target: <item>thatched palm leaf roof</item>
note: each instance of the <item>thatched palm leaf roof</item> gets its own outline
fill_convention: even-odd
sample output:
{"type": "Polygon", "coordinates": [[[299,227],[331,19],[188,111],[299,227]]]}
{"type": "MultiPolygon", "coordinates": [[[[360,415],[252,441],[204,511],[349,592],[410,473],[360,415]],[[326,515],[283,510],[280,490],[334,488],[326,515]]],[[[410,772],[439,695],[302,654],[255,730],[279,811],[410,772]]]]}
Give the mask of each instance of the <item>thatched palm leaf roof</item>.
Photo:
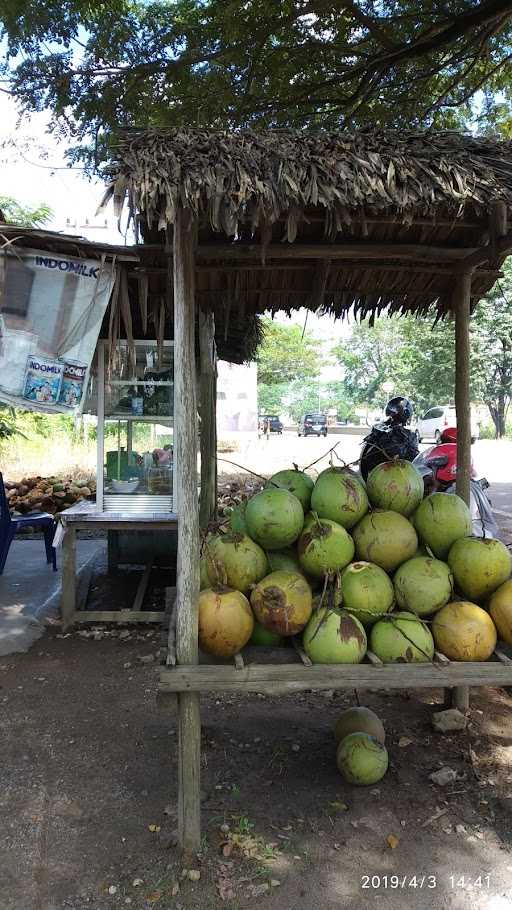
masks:
{"type": "Polygon", "coordinates": [[[127,202],[142,231],[146,245],[141,247],[141,258],[154,268],[158,249],[163,253],[164,229],[171,229],[179,206],[192,212],[198,224],[196,288],[202,305],[246,315],[305,306],[329,311],[340,317],[352,307],[362,316],[384,310],[425,313],[434,305],[442,316],[449,310],[455,269],[477,256],[471,293],[476,300],[493,285],[507,250],[507,217],[512,211],[512,143],[448,132],[430,133],[398,132],[373,129],[337,134],[279,131],[235,133],[194,130],[152,130],[128,133],[117,143],[106,200],[113,197],[118,215],[127,202]]]}
{"type": "Polygon", "coordinates": [[[119,209],[127,194],[134,211],[142,212],[151,225],[156,218],[160,227],[173,223],[177,206],[188,208],[197,216],[207,218],[213,230],[234,236],[241,224],[248,223],[254,228],[318,206],[328,212],[327,223],[340,230],[357,215],[392,211],[403,216],[406,221],[417,215],[434,216],[442,212],[459,218],[464,207],[470,206],[478,216],[487,211],[492,200],[503,199],[512,207],[512,143],[461,135],[453,132],[421,133],[372,130],[338,134],[273,131],[243,134],[197,130],[151,130],[130,134],[117,145],[118,172],[111,189],[119,209]]]}

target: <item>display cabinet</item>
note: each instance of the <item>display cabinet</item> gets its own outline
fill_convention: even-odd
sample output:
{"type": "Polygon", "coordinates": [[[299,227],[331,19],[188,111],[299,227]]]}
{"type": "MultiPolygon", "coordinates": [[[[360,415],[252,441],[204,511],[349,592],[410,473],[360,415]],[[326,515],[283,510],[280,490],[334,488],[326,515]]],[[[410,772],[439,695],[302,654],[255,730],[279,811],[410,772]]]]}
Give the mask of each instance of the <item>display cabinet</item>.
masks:
{"type": "Polygon", "coordinates": [[[109,369],[108,341],[100,341],[98,347],[97,376],[97,509],[103,512],[138,514],[177,512],[173,495],[174,453],[173,439],[174,345],[172,341],[165,342],[159,359],[157,341],[134,341],[134,347],[122,341],[116,348],[116,354],[109,369]]]}

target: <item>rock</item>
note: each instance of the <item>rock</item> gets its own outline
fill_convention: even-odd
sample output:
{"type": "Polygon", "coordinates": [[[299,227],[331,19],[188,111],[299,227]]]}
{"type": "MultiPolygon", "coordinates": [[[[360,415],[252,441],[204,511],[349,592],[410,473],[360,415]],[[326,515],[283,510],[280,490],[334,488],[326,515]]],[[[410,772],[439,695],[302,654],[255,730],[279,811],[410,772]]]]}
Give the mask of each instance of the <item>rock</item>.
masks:
{"type": "Polygon", "coordinates": [[[130,631],[125,629],[120,631],[118,637],[120,640],[124,640],[128,639],[132,636],[131,635],[130,631]]]}
{"type": "Polygon", "coordinates": [[[467,718],[458,709],[453,708],[434,713],[432,717],[432,725],[436,731],[443,733],[450,732],[465,730],[467,723],[467,718]]]}
{"type": "Polygon", "coordinates": [[[455,827],[456,833],[460,834],[464,834],[466,833],[466,829],[464,825],[460,824],[457,824],[455,827]]]}
{"type": "Polygon", "coordinates": [[[270,886],[272,887],[276,887],[280,886],[281,883],[280,880],[275,879],[271,879],[270,882],[270,886]]]}
{"type": "Polygon", "coordinates": [[[457,779],[457,772],[449,767],[445,766],[438,771],[434,772],[429,775],[429,779],[440,786],[445,786],[456,781],[457,779]]]}
{"type": "Polygon", "coordinates": [[[200,870],[195,869],[192,869],[188,870],[188,879],[191,881],[195,882],[199,881],[201,877],[201,873],[200,870]]]}
{"type": "Polygon", "coordinates": [[[123,668],[126,669],[128,669],[132,667],[132,663],[130,662],[126,662],[123,664],[123,668]]]}
{"type": "Polygon", "coordinates": [[[230,832],[230,828],[229,824],[225,823],[223,823],[220,827],[220,829],[219,829],[221,833],[226,835],[227,834],[230,832]]]}
{"type": "Polygon", "coordinates": [[[114,895],[116,894],[118,890],[117,886],[113,885],[112,885],[108,887],[108,892],[110,895],[114,895]]]}
{"type": "Polygon", "coordinates": [[[135,878],[132,883],[133,888],[134,887],[138,887],[142,885],[143,883],[143,879],[139,878],[135,878]]]}
{"type": "Polygon", "coordinates": [[[146,655],[141,655],[137,658],[140,664],[149,664],[154,662],[154,656],[153,654],[150,654],[146,655]]]}
{"type": "Polygon", "coordinates": [[[291,748],[293,752],[299,752],[300,750],[300,745],[295,743],[296,744],[293,744],[291,748]]]}
{"type": "Polygon", "coordinates": [[[171,831],[159,831],[159,840],[161,844],[164,849],[170,849],[176,846],[178,842],[178,832],[175,830],[171,831]]]}

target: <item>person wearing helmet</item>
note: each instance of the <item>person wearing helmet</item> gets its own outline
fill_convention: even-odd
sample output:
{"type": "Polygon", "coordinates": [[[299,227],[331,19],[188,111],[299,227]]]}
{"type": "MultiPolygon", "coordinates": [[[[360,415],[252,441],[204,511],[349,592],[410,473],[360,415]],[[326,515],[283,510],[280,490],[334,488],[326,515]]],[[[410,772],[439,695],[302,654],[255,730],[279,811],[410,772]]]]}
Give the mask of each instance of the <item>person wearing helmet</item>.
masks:
{"type": "Polygon", "coordinates": [[[409,399],[397,396],[389,400],[386,406],[385,411],[386,416],[395,422],[405,426],[411,421],[413,414],[413,407],[409,399]]]}
{"type": "Polygon", "coordinates": [[[396,396],[388,401],[385,410],[386,420],[375,425],[368,436],[364,440],[364,445],[361,453],[359,465],[362,478],[366,480],[371,470],[379,464],[396,457],[412,462],[419,452],[416,434],[405,427],[413,417],[413,407],[411,401],[404,396],[396,396]]]}

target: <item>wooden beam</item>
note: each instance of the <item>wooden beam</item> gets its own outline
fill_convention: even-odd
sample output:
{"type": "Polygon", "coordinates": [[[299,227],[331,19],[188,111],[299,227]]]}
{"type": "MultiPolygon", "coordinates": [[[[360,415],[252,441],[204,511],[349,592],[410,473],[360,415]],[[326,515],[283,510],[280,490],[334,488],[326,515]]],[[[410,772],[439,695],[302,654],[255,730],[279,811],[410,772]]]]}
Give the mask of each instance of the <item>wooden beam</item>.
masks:
{"type": "MultiPolygon", "coordinates": [[[[269,245],[266,249],[266,259],[314,259],[337,260],[349,259],[367,261],[378,259],[409,259],[437,264],[441,262],[457,262],[480,251],[476,247],[467,248],[397,243],[380,243],[370,242],[314,243],[286,243],[269,245]]],[[[235,242],[227,243],[203,244],[197,247],[197,259],[224,259],[228,261],[239,259],[261,259],[261,245],[235,242]]]]}
{"type": "Polygon", "coordinates": [[[437,663],[414,664],[389,664],[377,667],[367,663],[356,665],[325,665],[315,664],[307,668],[297,661],[292,664],[246,664],[242,670],[230,665],[178,666],[174,668],[161,668],[159,688],[160,692],[259,692],[264,694],[289,693],[311,690],[367,688],[431,688],[492,685],[505,686],[512,684],[512,667],[497,660],[484,662],[450,662],[448,666],[437,663]]]}
{"type": "Polygon", "coordinates": [[[73,624],[76,620],[76,533],[75,528],[71,525],[66,525],[63,538],[62,547],[63,555],[62,560],[61,615],[62,627],[63,631],[67,631],[73,624]]]}
{"type": "Polygon", "coordinates": [[[165,615],[165,611],[135,611],[131,609],[92,611],[87,610],[83,611],[77,611],[74,615],[74,622],[86,623],[93,622],[133,623],[140,622],[161,622],[165,615]]]}
{"type": "Polygon", "coordinates": [[[217,374],[215,336],[215,321],[213,312],[199,309],[198,317],[200,361],[200,395],[201,421],[200,442],[201,464],[201,484],[199,522],[201,528],[205,528],[216,513],[217,497],[217,445],[216,422],[216,396],[217,374]]]}
{"type": "MultiPolygon", "coordinates": [[[[174,320],[175,365],[174,386],[174,446],[176,457],[175,486],[178,503],[178,534],[176,608],[176,652],[178,664],[195,665],[198,658],[199,529],[197,482],[197,421],[195,355],[195,295],[194,262],[195,228],[188,213],[178,208],[173,232],[174,320]]],[[[178,765],[179,775],[178,828],[180,842],[185,855],[196,853],[200,847],[200,725],[199,700],[198,694],[182,692],[178,701],[178,765]]]]}

